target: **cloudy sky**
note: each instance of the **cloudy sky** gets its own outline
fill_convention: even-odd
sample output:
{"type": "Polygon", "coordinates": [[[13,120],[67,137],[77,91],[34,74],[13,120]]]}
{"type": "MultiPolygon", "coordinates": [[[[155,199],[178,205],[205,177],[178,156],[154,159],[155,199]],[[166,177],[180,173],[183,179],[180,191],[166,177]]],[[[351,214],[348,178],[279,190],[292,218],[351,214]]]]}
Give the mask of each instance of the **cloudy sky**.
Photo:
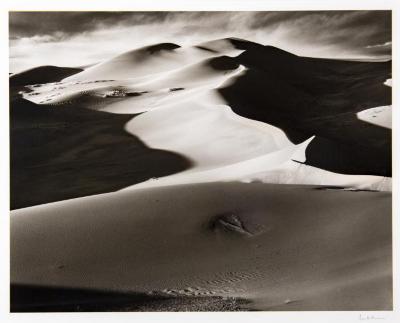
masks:
{"type": "Polygon", "coordinates": [[[125,51],[146,45],[162,42],[172,42],[185,46],[213,39],[228,37],[238,37],[278,47],[302,56],[359,59],[391,59],[391,11],[308,11],[268,12],[10,12],[9,17],[10,61],[10,72],[16,72],[39,65],[80,66],[98,62],[125,51]]]}

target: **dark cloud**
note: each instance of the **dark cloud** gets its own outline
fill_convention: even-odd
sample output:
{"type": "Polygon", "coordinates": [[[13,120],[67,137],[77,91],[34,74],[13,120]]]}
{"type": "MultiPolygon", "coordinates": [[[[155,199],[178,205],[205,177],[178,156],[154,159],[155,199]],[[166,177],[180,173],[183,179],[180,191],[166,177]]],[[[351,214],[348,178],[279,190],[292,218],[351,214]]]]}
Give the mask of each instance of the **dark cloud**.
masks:
{"type": "MultiPolygon", "coordinates": [[[[142,25],[162,23],[169,21],[173,22],[177,20],[189,22],[188,24],[196,23],[206,18],[213,18],[218,26],[222,28],[226,25],[226,18],[229,12],[195,12],[153,11],[141,12],[138,11],[134,12],[10,12],[9,17],[10,37],[29,37],[37,35],[51,35],[55,34],[59,37],[60,35],[71,36],[85,32],[88,32],[109,27],[142,25]]],[[[199,28],[206,27],[199,25],[199,28]]]]}
{"type": "Polygon", "coordinates": [[[45,59],[43,54],[51,50],[58,51],[58,59],[65,60],[64,50],[72,50],[86,42],[87,52],[80,54],[88,59],[96,51],[96,60],[106,58],[105,53],[111,56],[123,51],[147,45],[151,42],[175,42],[182,45],[224,37],[235,37],[244,38],[264,44],[270,44],[303,56],[338,58],[363,58],[386,59],[391,56],[392,19],[390,11],[336,11],[258,11],[244,12],[240,11],[228,12],[221,11],[211,12],[204,11],[188,12],[171,11],[125,12],[9,12],[9,34],[11,53],[27,56],[19,59],[12,58],[13,64],[28,65],[37,64],[45,59]],[[99,44],[108,50],[102,50],[103,56],[96,50],[99,44]],[[82,36],[78,39],[73,37],[82,36]]]}
{"type": "MultiPolygon", "coordinates": [[[[178,12],[170,11],[156,12],[150,11],[148,12],[10,12],[9,16],[10,28],[10,37],[14,38],[23,37],[29,37],[37,35],[54,35],[59,38],[110,27],[140,25],[179,21],[187,22],[187,31],[193,30],[195,25],[199,30],[208,28],[211,21],[213,27],[222,29],[236,24],[237,12],[178,12]],[[201,24],[206,20],[210,22],[201,24]]],[[[278,12],[247,12],[245,23],[249,29],[257,30],[262,29],[270,30],[284,26],[292,32],[293,36],[325,43],[336,42],[352,43],[358,46],[365,46],[377,43],[384,43],[391,40],[391,11],[280,11],[278,12]]]]}
{"type": "MultiPolygon", "coordinates": [[[[299,40],[306,43],[313,43],[321,45],[337,45],[343,48],[365,48],[370,45],[386,43],[391,41],[391,28],[392,24],[391,15],[391,11],[303,11],[298,12],[276,12],[266,13],[260,12],[255,15],[254,20],[250,25],[250,28],[257,29],[268,28],[272,30],[279,28],[286,28],[289,37],[295,41],[299,40]]],[[[368,53],[375,53],[391,55],[391,46],[385,46],[387,47],[374,50],[369,50],[368,53]]]]}
{"type": "Polygon", "coordinates": [[[170,13],[168,12],[76,12],[10,12],[9,17],[10,37],[28,37],[38,35],[64,34],[68,36],[84,32],[91,31],[101,28],[118,25],[136,25],[156,23],[164,21],[170,13]]]}
{"type": "Polygon", "coordinates": [[[254,19],[250,22],[249,27],[255,29],[261,29],[267,27],[273,27],[278,25],[281,23],[295,20],[301,18],[306,18],[314,15],[319,16],[325,12],[313,11],[281,11],[277,12],[255,12],[254,19]]]}

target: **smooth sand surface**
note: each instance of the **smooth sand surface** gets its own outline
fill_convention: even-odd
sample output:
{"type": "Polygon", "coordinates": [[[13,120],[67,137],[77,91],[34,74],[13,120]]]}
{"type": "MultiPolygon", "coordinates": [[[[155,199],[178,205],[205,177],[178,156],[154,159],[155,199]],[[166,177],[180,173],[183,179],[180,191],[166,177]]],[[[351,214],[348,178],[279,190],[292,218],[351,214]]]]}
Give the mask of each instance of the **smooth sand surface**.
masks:
{"type": "Polygon", "coordinates": [[[138,136],[151,147],[163,147],[172,151],[178,151],[193,161],[195,166],[202,169],[223,166],[264,155],[293,145],[281,130],[269,125],[241,117],[233,113],[229,107],[223,105],[213,106],[196,99],[145,113],[130,121],[126,126],[127,131],[138,136]]]}
{"type": "Polygon", "coordinates": [[[322,190],[307,186],[231,183],[209,183],[119,192],[72,200],[13,211],[11,218],[11,282],[15,284],[29,284],[47,286],[141,292],[160,291],[168,295],[217,295],[247,298],[254,301],[254,309],[293,310],[299,309],[320,310],[391,310],[391,193],[322,190]]]}

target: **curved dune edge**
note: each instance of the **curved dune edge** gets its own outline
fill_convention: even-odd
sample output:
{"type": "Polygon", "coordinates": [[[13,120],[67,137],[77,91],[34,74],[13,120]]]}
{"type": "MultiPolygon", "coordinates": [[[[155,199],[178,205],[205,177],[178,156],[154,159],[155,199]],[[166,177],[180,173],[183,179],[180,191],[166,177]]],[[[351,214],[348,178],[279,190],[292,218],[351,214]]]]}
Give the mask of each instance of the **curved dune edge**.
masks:
{"type": "Polygon", "coordinates": [[[197,171],[193,169],[179,173],[175,176],[173,175],[164,177],[159,179],[151,180],[131,186],[122,190],[136,189],[163,186],[177,185],[193,183],[203,183],[219,181],[229,181],[242,180],[251,174],[267,171],[278,167],[292,158],[301,160],[304,155],[305,148],[313,138],[310,139],[299,145],[292,145],[277,151],[272,152],[255,158],[238,162],[215,168],[209,170],[197,171]]]}
{"type": "Polygon", "coordinates": [[[245,183],[254,183],[258,182],[280,184],[297,184],[331,186],[337,186],[346,189],[381,191],[392,191],[392,178],[364,175],[347,175],[330,172],[310,166],[302,164],[305,160],[305,150],[313,138],[310,139],[299,145],[290,146],[284,149],[251,159],[208,170],[201,170],[191,169],[172,175],[160,178],[152,179],[123,189],[120,191],[148,188],[195,183],[205,183],[217,181],[223,182],[238,181],[245,183]]]}

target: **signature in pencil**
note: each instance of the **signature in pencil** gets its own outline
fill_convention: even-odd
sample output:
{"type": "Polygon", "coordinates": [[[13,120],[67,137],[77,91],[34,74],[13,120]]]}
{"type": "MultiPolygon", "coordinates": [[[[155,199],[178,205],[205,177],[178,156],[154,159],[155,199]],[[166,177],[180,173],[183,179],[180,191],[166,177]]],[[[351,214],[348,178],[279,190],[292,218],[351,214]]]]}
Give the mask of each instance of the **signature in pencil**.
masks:
{"type": "Polygon", "coordinates": [[[379,320],[385,320],[385,318],[383,317],[370,314],[359,314],[359,320],[362,321],[379,320]]]}

